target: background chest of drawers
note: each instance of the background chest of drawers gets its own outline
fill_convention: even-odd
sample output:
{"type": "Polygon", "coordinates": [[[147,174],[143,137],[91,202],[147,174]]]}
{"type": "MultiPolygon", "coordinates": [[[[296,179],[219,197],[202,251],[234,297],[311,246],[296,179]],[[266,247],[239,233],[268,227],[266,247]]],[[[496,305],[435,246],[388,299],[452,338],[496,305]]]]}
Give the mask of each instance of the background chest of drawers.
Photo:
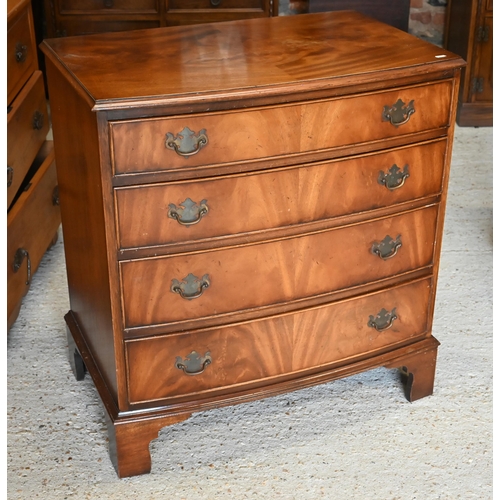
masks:
{"type": "Polygon", "coordinates": [[[65,36],[115,31],[152,28],[164,26],[181,25],[275,16],[278,15],[278,0],[83,0],[44,0],[45,10],[46,28],[48,37],[65,36]]]}
{"type": "Polygon", "coordinates": [[[457,123],[461,126],[493,126],[493,0],[448,0],[444,39],[444,47],[460,55],[467,61],[467,65],[462,74],[457,113],[457,123]]]}
{"type": "Polygon", "coordinates": [[[162,427],[187,418],[193,412],[269,396],[381,366],[401,368],[407,380],[406,395],[410,401],[432,394],[438,342],[431,331],[461,61],[459,57],[358,13],[340,12],[120,33],[44,41],[54,132],[71,308],[66,316],[71,363],[78,379],[90,372],[106,409],[112,459],[120,477],[149,472],[151,464],[148,445],[162,427]],[[123,70],[115,73],[110,62],[119,57],[123,70]]]}
{"type": "Polygon", "coordinates": [[[46,141],[49,125],[44,84],[42,74],[38,67],[31,3],[25,0],[9,0],[7,6],[7,233],[7,300],[7,330],[11,327],[18,315],[23,297],[28,291],[32,275],[36,270],[44,253],[57,235],[60,219],[56,187],[56,175],[52,142],[46,141]]]}

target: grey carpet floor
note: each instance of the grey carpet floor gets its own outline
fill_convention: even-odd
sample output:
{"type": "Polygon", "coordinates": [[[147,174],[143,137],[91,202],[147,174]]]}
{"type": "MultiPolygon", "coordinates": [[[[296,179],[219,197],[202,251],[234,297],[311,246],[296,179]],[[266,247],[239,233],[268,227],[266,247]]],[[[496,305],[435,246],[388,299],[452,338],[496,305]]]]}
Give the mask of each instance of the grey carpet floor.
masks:
{"type": "Polygon", "coordinates": [[[67,346],[63,316],[69,309],[62,238],[44,257],[18,318],[7,338],[7,485],[8,499],[190,499],[252,499],[419,500],[492,499],[492,282],[493,252],[492,168],[493,128],[457,128],[454,149],[433,334],[440,340],[434,395],[412,403],[405,401],[396,371],[378,369],[335,382],[260,401],[196,414],[186,421],[162,430],[158,439],[151,443],[152,473],[147,475],[118,480],[109,458],[104,413],[90,378],[76,383],[67,361],[67,346]]]}

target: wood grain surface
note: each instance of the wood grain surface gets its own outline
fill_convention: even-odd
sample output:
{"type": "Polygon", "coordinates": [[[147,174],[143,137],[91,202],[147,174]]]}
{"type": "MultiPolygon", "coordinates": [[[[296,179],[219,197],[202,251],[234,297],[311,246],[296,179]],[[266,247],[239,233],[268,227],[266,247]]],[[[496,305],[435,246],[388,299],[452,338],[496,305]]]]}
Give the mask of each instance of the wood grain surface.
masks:
{"type": "Polygon", "coordinates": [[[73,37],[44,40],[42,50],[60,69],[69,75],[82,94],[101,109],[116,107],[123,109],[136,105],[156,104],[181,98],[187,102],[211,95],[227,99],[227,95],[279,95],[296,89],[333,88],[414,75],[426,75],[430,72],[456,68],[464,62],[453,54],[394,28],[354,12],[329,12],[220,23],[73,37]]]}
{"type": "Polygon", "coordinates": [[[46,139],[50,126],[42,72],[35,71],[14,101],[7,115],[7,164],[12,170],[12,183],[7,189],[7,208],[9,207],[17,193],[33,161],[46,139]],[[34,125],[35,113],[42,118],[34,125]]]}
{"type": "Polygon", "coordinates": [[[275,382],[271,378],[286,374],[298,376],[301,371],[351,359],[360,355],[368,356],[378,350],[413,340],[426,333],[428,322],[428,302],[431,285],[430,280],[421,280],[411,284],[318,308],[248,323],[203,331],[127,342],[126,347],[129,372],[129,390],[131,403],[155,400],[175,396],[200,397],[200,392],[258,380],[263,384],[275,382]],[[177,356],[183,359],[193,351],[203,356],[209,351],[213,362],[201,374],[189,376],[175,366],[177,356]],[[367,326],[371,316],[375,316],[383,308],[391,310],[396,307],[397,318],[391,328],[381,332],[367,326]]]}
{"type": "Polygon", "coordinates": [[[119,246],[123,248],[154,247],[154,252],[158,252],[160,246],[183,242],[196,245],[199,240],[255,232],[336,217],[440,194],[446,146],[446,140],[442,140],[396,149],[386,152],[335,161],[253,173],[218,177],[193,181],[134,186],[115,190],[119,246]],[[189,198],[199,206],[204,199],[209,212],[196,224],[186,227],[168,215],[171,203],[179,208],[189,198]],[[396,164],[401,172],[407,165],[409,176],[400,189],[390,190],[378,181],[381,172],[386,173],[396,164]]]}
{"type": "Polygon", "coordinates": [[[8,290],[7,305],[8,330],[15,321],[22,298],[28,291],[31,284],[31,278],[36,271],[43,256],[57,235],[57,231],[60,224],[60,213],[59,206],[54,204],[53,200],[54,190],[57,185],[56,169],[54,161],[54,150],[51,142],[46,145],[46,155],[37,172],[34,176],[29,186],[17,200],[13,207],[7,215],[7,229],[8,233],[7,248],[7,286],[8,290]],[[19,267],[16,271],[13,266],[15,261],[16,253],[20,249],[27,251],[19,267]],[[28,267],[30,279],[28,280],[28,267]]]}
{"type": "Polygon", "coordinates": [[[110,123],[115,174],[181,169],[196,166],[206,169],[212,165],[224,164],[315,151],[353,144],[359,144],[448,126],[450,116],[450,92],[453,81],[449,80],[438,84],[413,86],[384,92],[362,94],[347,98],[316,101],[292,105],[196,115],[171,118],[114,122],[110,123]],[[186,127],[198,134],[203,130],[208,137],[208,144],[196,154],[185,157],[165,147],[167,133],[177,136],[186,127]],[[414,112],[407,123],[397,127],[382,118],[384,106],[392,107],[400,98],[407,105],[413,101],[414,112]]]}
{"type": "Polygon", "coordinates": [[[126,328],[196,319],[296,300],[370,282],[431,264],[434,250],[435,228],[438,206],[432,206],[425,209],[412,211],[405,214],[314,234],[253,245],[166,257],[120,262],[124,315],[124,324],[126,328]],[[181,281],[191,273],[200,279],[207,273],[211,284],[198,299],[188,300],[171,291],[172,280],[181,281]],[[400,235],[403,246],[394,257],[384,261],[371,252],[372,245],[388,236],[395,238],[400,235]]]}

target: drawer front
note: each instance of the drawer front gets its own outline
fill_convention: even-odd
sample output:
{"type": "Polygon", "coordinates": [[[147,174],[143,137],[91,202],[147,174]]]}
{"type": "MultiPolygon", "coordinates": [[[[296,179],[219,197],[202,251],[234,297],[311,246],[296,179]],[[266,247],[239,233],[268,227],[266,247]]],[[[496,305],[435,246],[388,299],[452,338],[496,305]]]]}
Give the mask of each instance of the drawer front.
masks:
{"type": "Polygon", "coordinates": [[[167,7],[168,11],[175,10],[187,10],[206,9],[210,10],[233,9],[263,9],[268,1],[264,0],[167,0],[167,7]]]}
{"type": "Polygon", "coordinates": [[[220,177],[192,182],[163,183],[147,186],[115,189],[120,247],[125,249],[193,242],[208,238],[221,237],[294,225],[359,212],[438,194],[441,188],[446,141],[442,140],[412,147],[399,148],[387,153],[370,155],[339,161],[239,175],[220,177]]]}
{"type": "Polygon", "coordinates": [[[199,115],[189,115],[167,118],[114,122],[110,123],[115,174],[151,171],[177,171],[191,167],[208,168],[222,164],[311,152],[348,145],[365,143],[447,126],[449,122],[452,81],[445,81],[440,83],[300,104],[260,108],[243,111],[216,112],[199,115]],[[392,116],[387,120],[383,111],[392,116]],[[405,116],[400,106],[408,111],[405,116]]]}
{"type": "Polygon", "coordinates": [[[42,71],[36,71],[21,92],[14,101],[12,106],[7,116],[7,208],[9,207],[37,153],[44,142],[49,130],[49,124],[42,71]]]}
{"type": "Polygon", "coordinates": [[[104,14],[106,13],[115,14],[119,11],[123,11],[127,13],[146,12],[158,12],[158,0],[60,0],[60,10],[61,14],[78,14],[87,15],[92,12],[104,14]]]}
{"type": "Polygon", "coordinates": [[[32,276],[35,272],[44,254],[56,235],[60,222],[60,215],[59,206],[54,203],[53,196],[57,183],[53,149],[49,148],[48,153],[32,180],[29,188],[18,199],[8,214],[7,219],[7,273],[8,317],[9,327],[12,322],[11,316],[17,309],[22,298],[28,291],[32,276]]]}
{"type": "Polygon", "coordinates": [[[299,376],[308,370],[318,370],[353,359],[361,355],[367,356],[378,351],[402,344],[427,333],[431,282],[427,279],[373,294],[316,308],[261,320],[202,331],[126,342],[129,396],[130,404],[179,397],[184,399],[208,397],[225,388],[234,392],[245,390],[250,383],[254,387],[270,385],[284,376],[299,376]]]}
{"type": "Polygon", "coordinates": [[[31,75],[38,67],[36,47],[31,9],[31,4],[27,3],[24,10],[8,28],[7,33],[7,105],[9,105],[31,75]]]}
{"type": "Polygon", "coordinates": [[[172,323],[218,316],[303,299],[370,282],[429,265],[432,261],[434,246],[437,205],[396,216],[303,236],[252,245],[188,254],[121,262],[120,266],[122,283],[124,322],[126,328],[172,323]]]}

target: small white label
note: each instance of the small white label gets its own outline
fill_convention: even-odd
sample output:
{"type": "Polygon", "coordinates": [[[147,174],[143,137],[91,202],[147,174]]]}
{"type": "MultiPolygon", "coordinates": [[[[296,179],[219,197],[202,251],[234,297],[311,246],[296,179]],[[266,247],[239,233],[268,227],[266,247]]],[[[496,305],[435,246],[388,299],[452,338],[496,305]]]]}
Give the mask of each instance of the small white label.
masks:
{"type": "Polygon", "coordinates": [[[436,55],[435,58],[444,58],[447,56],[443,54],[440,55],[436,55]]]}

